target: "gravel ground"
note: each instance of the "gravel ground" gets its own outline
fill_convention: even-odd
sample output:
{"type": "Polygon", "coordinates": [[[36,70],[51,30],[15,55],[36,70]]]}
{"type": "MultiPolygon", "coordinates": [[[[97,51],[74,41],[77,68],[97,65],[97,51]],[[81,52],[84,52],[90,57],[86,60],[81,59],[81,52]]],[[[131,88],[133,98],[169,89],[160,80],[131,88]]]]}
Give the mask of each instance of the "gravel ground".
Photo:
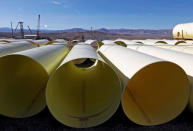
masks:
{"type": "Polygon", "coordinates": [[[57,122],[53,116],[52,116],[47,108],[39,114],[33,117],[28,118],[24,119],[14,119],[1,116],[0,117],[0,131],[13,131],[17,130],[21,131],[25,130],[32,131],[64,131],[73,130],[77,131],[81,130],[98,131],[104,131],[102,130],[109,131],[111,130],[116,131],[129,131],[127,130],[136,131],[154,131],[152,130],[159,131],[173,130],[178,131],[188,131],[193,130],[193,115],[186,109],[179,117],[172,121],[166,124],[158,126],[146,127],[137,125],[130,121],[124,114],[122,110],[121,105],[118,110],[112,118],[103,124],[99,126],[91,128],[85,129],[77,129],[71,128],[57,122]]]}

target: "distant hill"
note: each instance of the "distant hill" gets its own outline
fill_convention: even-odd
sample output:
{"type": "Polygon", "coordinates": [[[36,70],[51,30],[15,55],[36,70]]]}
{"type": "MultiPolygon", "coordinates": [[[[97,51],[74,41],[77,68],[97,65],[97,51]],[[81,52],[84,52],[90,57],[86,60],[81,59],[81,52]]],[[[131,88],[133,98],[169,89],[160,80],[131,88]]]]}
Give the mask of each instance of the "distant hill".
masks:
{"type": "Polygon", "coordinates": [[[5,27],[1,27],[0,30],[0,32],[11,32],[11,28],[5,27]]]}
{"type": "MultiPolygon", "coordinates": [[[[172,34],[172,30],[170,29],[155,30],[143,29],[112,29],[100,28],[102,29],[98,29],[94,31],[99,32],[113,34],[120,34],[137,35],[170,35],[172,34]]],[[[69,33],[78,32],[88,32],[90,31],[85,29],[79,28],[71,28],[73,29],[59,30],[41,30],[42,33],[65,33],[65,32],[69,33]]],[[[2,27],[4,28],[0,28],[0,32],[11,32],[11,29],[7,27],[2,27]]],[[[34,29],[32,29],[32,32],[34,33],[37,31],[34,29]]],[[[25,29],[24,32],[29,32],[29,30],[25,29]]],[[[18,29],[17,33],[19,31],[18,29]]]]}
{"type": "Polygon", "coordinates": [[[172,30],[170,29],[155,30],[143,29],[107,29],[103,28],[98,30],[97,31],[105,33],[120,34],[130,34],[132,35],[139,34],[143,35],[141,34],[145,34],[160,35],[168,35],[166,34],[170,35],[172,34],[172,30]]]}

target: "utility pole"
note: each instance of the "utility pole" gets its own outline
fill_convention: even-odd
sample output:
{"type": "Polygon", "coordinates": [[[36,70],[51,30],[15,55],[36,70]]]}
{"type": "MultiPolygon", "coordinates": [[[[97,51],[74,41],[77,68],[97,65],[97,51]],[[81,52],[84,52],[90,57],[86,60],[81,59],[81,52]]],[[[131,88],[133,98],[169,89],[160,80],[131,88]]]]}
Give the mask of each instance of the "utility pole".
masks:
{"type": "Polygon", "coordinates": [[[94,40],[94,36],[93,27],[91,27],[91,39],[94,40]]]}
{"type": "Polygon", "coordinates": [[[12,34],[11,38],[14,38],[14,35],[12,22],[11,20],[11,30],[12,34]]]}
{"type": "Polygon", "coordinates": [[[37,39],[41,38],[40,37],[40,15],[38,15],[38,20],[37,29],[36,36],[37,34],[37,39]]]}

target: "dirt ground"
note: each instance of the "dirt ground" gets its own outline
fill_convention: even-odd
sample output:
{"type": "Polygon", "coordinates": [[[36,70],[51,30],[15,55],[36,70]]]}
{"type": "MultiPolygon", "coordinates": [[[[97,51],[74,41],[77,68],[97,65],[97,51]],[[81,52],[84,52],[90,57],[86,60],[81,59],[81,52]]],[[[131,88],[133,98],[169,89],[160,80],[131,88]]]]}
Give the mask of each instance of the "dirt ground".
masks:
{"type": "Polygon", "coordinates": [[[29,118],[23,119],[15,119],[9,118],[2,116],[0,116],[0,130],[3,131],[18,131],[16,130],[23,131],[72,131],[70,130],[79,131],[85,130],[92,131],[112,131],[110,130],[117,131],[130,131],[128,130],[135,131],[164,131],[168,130],[183,131],[189,131],[193,130],[193,115],[187,109],[178,117],[174,120],[166,124],[158,126],[146,127],[137,125],[130,121],[125,115],[122,110],[121,105],[118,110],[112,118],[103,124],[99,126],[91,128],[85,129],[79,129],[71,128],[57,122],[53,116],[52,116],[47,108],[39,114],[35,116],[29,118]]]}

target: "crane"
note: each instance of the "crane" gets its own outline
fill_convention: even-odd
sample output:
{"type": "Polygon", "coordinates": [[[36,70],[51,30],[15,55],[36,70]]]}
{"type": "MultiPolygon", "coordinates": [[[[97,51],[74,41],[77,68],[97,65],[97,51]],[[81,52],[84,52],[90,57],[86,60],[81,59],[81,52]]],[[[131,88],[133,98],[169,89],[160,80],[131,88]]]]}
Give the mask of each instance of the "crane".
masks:
{"type": "Polygon", "coordinates": [[[40,14],[38,15],[38,19],[37,32],[36,31],[37,38],[35,39],[40,39],[40,14]]]}
{"type": "Polygon", "coordinates": [[[27,26],[29,30],[29,31],[32,35],[33,33],[30,28],[31,27],[27,26]]]}

